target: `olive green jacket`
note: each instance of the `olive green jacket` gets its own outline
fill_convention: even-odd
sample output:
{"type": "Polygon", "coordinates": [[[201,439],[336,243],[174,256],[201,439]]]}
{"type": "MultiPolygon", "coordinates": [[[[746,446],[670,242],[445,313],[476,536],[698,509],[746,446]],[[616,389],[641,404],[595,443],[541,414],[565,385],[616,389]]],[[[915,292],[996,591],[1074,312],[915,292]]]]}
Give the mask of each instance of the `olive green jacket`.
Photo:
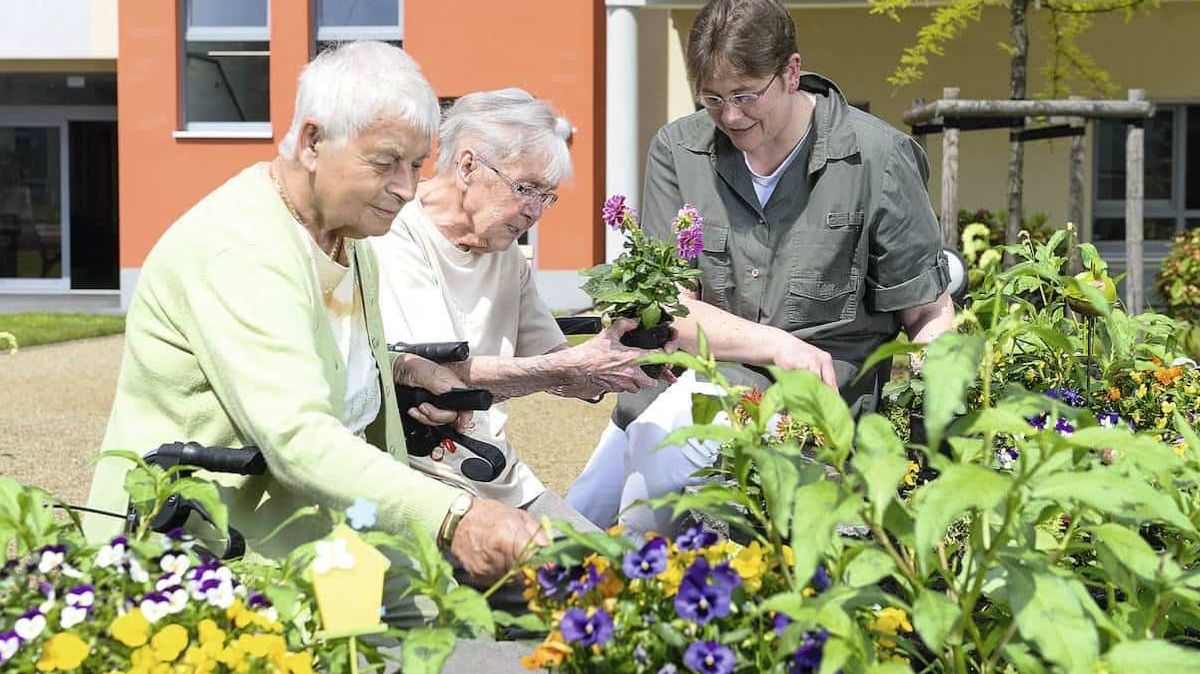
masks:
{"type": "Polygon", "coordinates": [[[708,111],[700,111],[662,127],[652,141],[646,165],[641,221],[651,236],[672,238],[671,223],[683,203],[695,205],[703,216],[703,251],[697,263],[701,272],[701,299],[747,320],[780,328],[832,354],[843,395],[856,411],[873,410],[887,373],[881,370],[854,387],[848,386],[871,351],[896,336],[900,328],[896,312],[934,301],[947,287],[948,273],[936,221],[925,185],[930,171],[923,149],[910,137],[873,116],[849,106],[834,83],[815,73],[802,73],[801,88],[817,96],[807,152],[785,170],[765,208],[759,204],[744,156],[716,127],[708,111]]]}
{"type": "MultiPolygon", "coordinates": [[[[257,477],[206,475],[221,484],[221,497],[229,508],[230,524],[245,534],[250,551],[275,558],[328,532],[327,518],[310,517],[294,522],[268,541],[261,540],[300,507],[316,505],[341,511],[358,496],[378,504],[378,529],[400,534],[409,520],[435,534],[459,491],[409,468],[378,306],[377,264],[369,245],[353,245],[369,339],[379,370],[383,400],[380,414],[360,439],[340,423],[347,377],[345,365],[332,334],[305,239],[274,190],[264,164],[251,166],[208,195],[168,229],[145,261],[127,316],[125,348],[116,396],[103,447],[144,453],[166,442],[189,441],[218,446],[257,446],[263,451],[269,472],[257,477]]],[[[89,498],[90,506],[120,512],[125,509],[124,479],[129,463],[108,457],[98,463],[89,498]]],[[[97,540],[118,532],[120,521],[93,517],[84,524],[90,539],[97,540]]]]}

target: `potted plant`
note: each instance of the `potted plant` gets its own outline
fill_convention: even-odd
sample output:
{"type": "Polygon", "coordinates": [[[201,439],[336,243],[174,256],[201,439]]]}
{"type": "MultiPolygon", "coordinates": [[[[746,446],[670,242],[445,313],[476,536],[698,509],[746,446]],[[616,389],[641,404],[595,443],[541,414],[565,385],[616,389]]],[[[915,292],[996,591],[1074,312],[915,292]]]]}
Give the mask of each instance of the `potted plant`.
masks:
{"type": "MultiPolygon", "coordinates": [[[[670,325],[675,317],[687,316],[688,311],[679,301],[680,288],[695,290],[700,271],[691,266],[702,250],[702,216],[694,206],[686,204],[680,209],[672,225],[675,238],[673,242],[651,238],[639,224],[636,211],[627,205],[624,195],[614,195],[605,202],[601,219],[608,226],[626,235],[624,250],[612,264],[600,264],[582,272],[588,279],[582,288],[595,301],[595,307],[606,323],[617,317],[633,318],[639,322],[638,327],[624,334],[620,340],[624,345],[647,349],[660,348],[670,340],[672,333],[670,325]]],[[[643,366],[649,375],[656,376],[661,366],[643,366]]]]}

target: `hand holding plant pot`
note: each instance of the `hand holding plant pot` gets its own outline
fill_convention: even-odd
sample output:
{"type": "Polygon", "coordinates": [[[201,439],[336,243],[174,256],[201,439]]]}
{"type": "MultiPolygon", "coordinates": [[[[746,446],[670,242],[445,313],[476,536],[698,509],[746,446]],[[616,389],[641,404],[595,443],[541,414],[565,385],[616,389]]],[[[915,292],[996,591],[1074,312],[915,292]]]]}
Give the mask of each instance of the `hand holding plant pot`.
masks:
{"type": "MultiPolygon", "coordinates": [[[[695,291],[699,270],[692,267],[691,262],[699,256],[702,248],[702,217],[695,207],[685,204],[678,213],[673,224],[675,241],[662,241],[650,238],[638,223],[636,211],[626,205],[624,195],[614,195],[605,202],[602,217],[604,224],[627,235],[623,253],[611,264],[601,264],[581,272],[589,278],[582,289],[594,299],[596,308],[607,323],[618,317],[632,318],[640,322],[638,327],[621,336],[621,344],[647,349],[661,348],[671,340],[673,333],[670,324],[674,318],[686,316],[689,311],[678,301],[681,288],[695,291]]],[[[643,370],[656,377],[663,368],[656,366],[643,366],[643,370]]]]}

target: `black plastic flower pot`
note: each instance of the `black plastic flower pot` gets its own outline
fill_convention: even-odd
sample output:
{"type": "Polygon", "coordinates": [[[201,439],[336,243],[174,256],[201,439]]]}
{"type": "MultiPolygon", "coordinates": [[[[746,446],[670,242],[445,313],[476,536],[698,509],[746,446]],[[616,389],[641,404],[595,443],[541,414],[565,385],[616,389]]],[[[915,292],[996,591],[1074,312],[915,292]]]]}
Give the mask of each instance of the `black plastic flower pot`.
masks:
{"type": "MultiPolygon", "coordinates": [[[[673,317],[667,314],[662,322],[648,329],[639,326],[621,335],[620,341],[622,345],[649,350],[660,349],[671,339],[673,332],[671,325],[673,317]]],[[[665,368],[665,364],[650,364],[641,366],[644,373],[651,378],[658,378],[665,368]]]]}

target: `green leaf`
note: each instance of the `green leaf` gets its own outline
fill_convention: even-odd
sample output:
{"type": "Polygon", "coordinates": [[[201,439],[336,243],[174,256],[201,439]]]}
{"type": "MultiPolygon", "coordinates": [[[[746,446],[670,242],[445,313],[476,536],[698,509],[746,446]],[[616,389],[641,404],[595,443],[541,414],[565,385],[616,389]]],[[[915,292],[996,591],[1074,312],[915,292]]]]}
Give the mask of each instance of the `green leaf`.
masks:
{"type": "Polygon", "coordinates": [[[454,588],[441,599],[441,605],[452,614],[457,622],[476,627],[491,635],[495,632],[495,623],[489,606],[482,594],[470,587],[461,585],[454,588]]]}
{"type": "Polygon", "coordinates": [[[789,531],[788,527],[792,516],[794,498],[800,479],[799,469],[790,458],[771,449],[746,449],[748,454],[758,469],[769,517],[772,525],[781,536],[786,538],[789,531]]]}
{"type": "Polygon", "coordinates": [[[687,644],[683,634],[678,630],[665,621],[657,621],[653,628],[654,632],[668,645],[681,650],[685,648],[687,644]]]}
{"type": "Polygon", "coordinates": [[[919,352],[925,348],[924,344],[896,340],[881,345],[865,360],[859,370],[859,374],[852,383],[857,383],[867,374],[871,371],[873,367],[881,362],[892,359],[898,355],[919,352]]]}
{"type": "Polygon", "coordinates": [[[1125,641],[1117,644],[1106,653],[1103,659],[1108,665],[1110,672],[1125,674],[1162,674],[1166,672],[1193,672],[1200,671],[1200,650],[1185,648],[1163,640],[1144,640],[1142,641],[1125,641]]]}
{"type": "Polygon", "coordinates": [[[1094,624],[1085,613],[1077,598],[1065,581],[1048,573],[1032,571],[1018,564],[1008,566],[1009,598],[1019,632],[1026,641],[1033,643],[1044,658],[1068,672],[1091,672],[1098,657],[1099,640],[1094,624]]]}
{"type": "Polygon", "coordinates": [[[888,505],[896,495],[898,486],[906,471],[908,461],[902,444],[885,417],[877,414],[870,414],[863,417],[858,424],[857,451],[852,460],[852,465],[862,476],[866,484],[874,521],[880,522],[888,505]]]}
{"type": "MultiPolygon", "coordinates": [[[[866,669],[866,674],[910,674],[913,670],[907,665],[892,661],[876,662],[866,669]]],[[[824,674],[824,668],[821,673],[824,674]]]]}
{"type": "Polygon", "coordinates": [[[1076,502],[1094,508],[1115,518],[1141,523],[1153,520],[1166,522],[1188,533],[1197,533],[1195,527],[1180,511],[1172,499],[1146,482],[1127,477],[1102,469],[1080,472],[1060,472],[1052,474],[1037,483],[1033,490],[1034,498],[1052,500],[1064,505],[1064,510],[1071,510],[1067,503],[1076,502]]]}
{"type": "Polygon", "coordinates": [[[1174,580],[1180,576],[1182,569],[1168,556],[1161,556],[1136,532],[1116,523],[1107,523],[1087,528],[1097,538],[1101,546],[1107,549],[1119,563],[1144,581],[1151,583],[1174,580]]]}
{"type": "Polygon", "coordinates": [[[965,425],[961,432],[964,435],[973,435],[991,432],[995,433],[1016,434],[1031,433],[1033,430],[1025,416],[1010,407],[1002,405],[997,407],[984,409],[964,419],[965,425]]]}
{"type": "Polygon", "coordinates": [[[979,466],[970,464],[953,464],[948,466],[939,477],[918,490],[913,498],[913,506],[916,511],[916,552],[923,567],[928,568],[929,557],[935,546],[945,538],[948,525],[957,517],[968,510],[975,509],[986,511],[994,508],[1002,501],[1009,489],[1010,479],[1006,476],[979,466]]]}
{"type": "Polygon", "coordinates": [[[872,548],[865,548],[847,565],[844,574],[846,583],[852,587],[863,587],[871,585],[890,575],[896,570],[895,563],[889,555],[880,550],[872,548]]]}
{"type": "Polygon", "coordinates": [[[1067,441],[1072,445],[1094,449],[1103,449],[1114,448],[1120,450],[1121,463],[1128,463],[1139,466],[1155,476],[1163,471],[1171,471],[1182,466],[1183,460],[1168,447],[1149,436],[1134,433],[1123,427],[1109,428],[1094,426],[1076,431],[1067,441]]]}
{"type": "Polygon", "coordinates": [[[402,668],[405,674],[435,674],[440,673],[445,662],[454,650],[456,639],[453,630],[446,628],[433,628],[424,627],[407,631],[403,641],[402,668]]]}
{"type": "Polygon", "coordinates": [[[1035,325],[1028,325],[1028,330],[1037,336],[1047,347],[1053,351],[1070,354],[1075,352],[1075,348],[1071,341],[1063,333],[1045,326],[1035,325]]]}
{"type": "MultiPolygon", "coordinates": [[[[1173,416],[1174,426],[1177,431],[1181,434],[1187,447],[1187,453],[1194,458],[1200,455],[1200,437],[1195,429],[1191,427],[1180,413],[1176,411],[1173,416]]],[[[1200,333],[1200,328],[1196,328],[1195,332],[1200,333]]]]}
{"type": "Polygon", "coordinates": [[[657,326],[661,318],[662,314],[661,309],[657,303],[652,303],[642,309],[639,315],[640,323],[640,327],[647,329],[657,326]]]}
{"type": "Polygon", "coordinates": [[[800,487],[795,494],[795,512],[792,523],[792,545],[795,557],[794,572],[797,579],[811,578],[821,558],[831,542],[835,525],[839,523],[849,523],[855,519],[856,503],[842,494],[834,483],[822,480],[800,487]]]}
{"type": "Polygon", "coordinates": [[[527,613],[517,616],[501,610],[494,610],[492,612],[496,625],[509,627],[507,626],[515,627],[532,632],[542,632],[549,631],[550,625],[537,615],[532,613],[527,613]]]}
{"type": "Polygon", "coordinates": [[[221,499],[216,485],[200,478],[190,477],[180,479],[168,485],[167,492],[177,494],[182,498],[188,499],[198,504],[211,517],[214,527],[223,535],[228,535],[228,511],[226,505],[221,499]]]}
{"type": "Polygon", "coordinates": [[[935,654],[941,652],[946,639],[961,618],[962,612],[959,606],[942,593],[928,589],[921,592],[913,605],[913,626],[924,642],[935,654]]]}
{"type": "Polygon", "coordinates": [[[768,368],[775,380],[789,411],[800,420],[810,421],[814,427],[824,435],[829,445],[840,453],[849,453],[854,432],[854,422],[842,397],[833,389],[827,386],[812,372],[805,370],[788,371],[773,366],[768,368]]]}
{"type": "Polygon", "coordinates": [[[129,496],[130,503],[136,507],[142,517],[151,517],[154,513],[147,512],[149,508],[153,507],[158,495],[158,483],[156,471],[160,475],[162,470],[155,467],[148,467],[136,466],[127,472],[124,479],[124,487],[129,496]]]}
{"type": "Polygon", "coordinates": [[[690,441],[712,441],[722,444],[741,440],[744,434],[741,430],[723,424],[698,424],[677,429],[665,437],[659,444],[658,448],[690,445],[690,441]]]}
{"type": "Polygon", "coordinates": [[[937,384],[927,387],[924,408],[925,424],[929,447],[935,450],[939,447],[944,429],[962,406],[966,392],[975,381],[984,351],[984,340],[982,336],[945,333],[928,346],[923,379],[937,384]]]}
{"type": "Polygon", "coordinates": [[[700,393],[693,393],[691,397],[692,403],[692,412],[693,422],[698,425],[706,425],[711,424],[713,420],[722,409],[721,397],[700,393]]]}

